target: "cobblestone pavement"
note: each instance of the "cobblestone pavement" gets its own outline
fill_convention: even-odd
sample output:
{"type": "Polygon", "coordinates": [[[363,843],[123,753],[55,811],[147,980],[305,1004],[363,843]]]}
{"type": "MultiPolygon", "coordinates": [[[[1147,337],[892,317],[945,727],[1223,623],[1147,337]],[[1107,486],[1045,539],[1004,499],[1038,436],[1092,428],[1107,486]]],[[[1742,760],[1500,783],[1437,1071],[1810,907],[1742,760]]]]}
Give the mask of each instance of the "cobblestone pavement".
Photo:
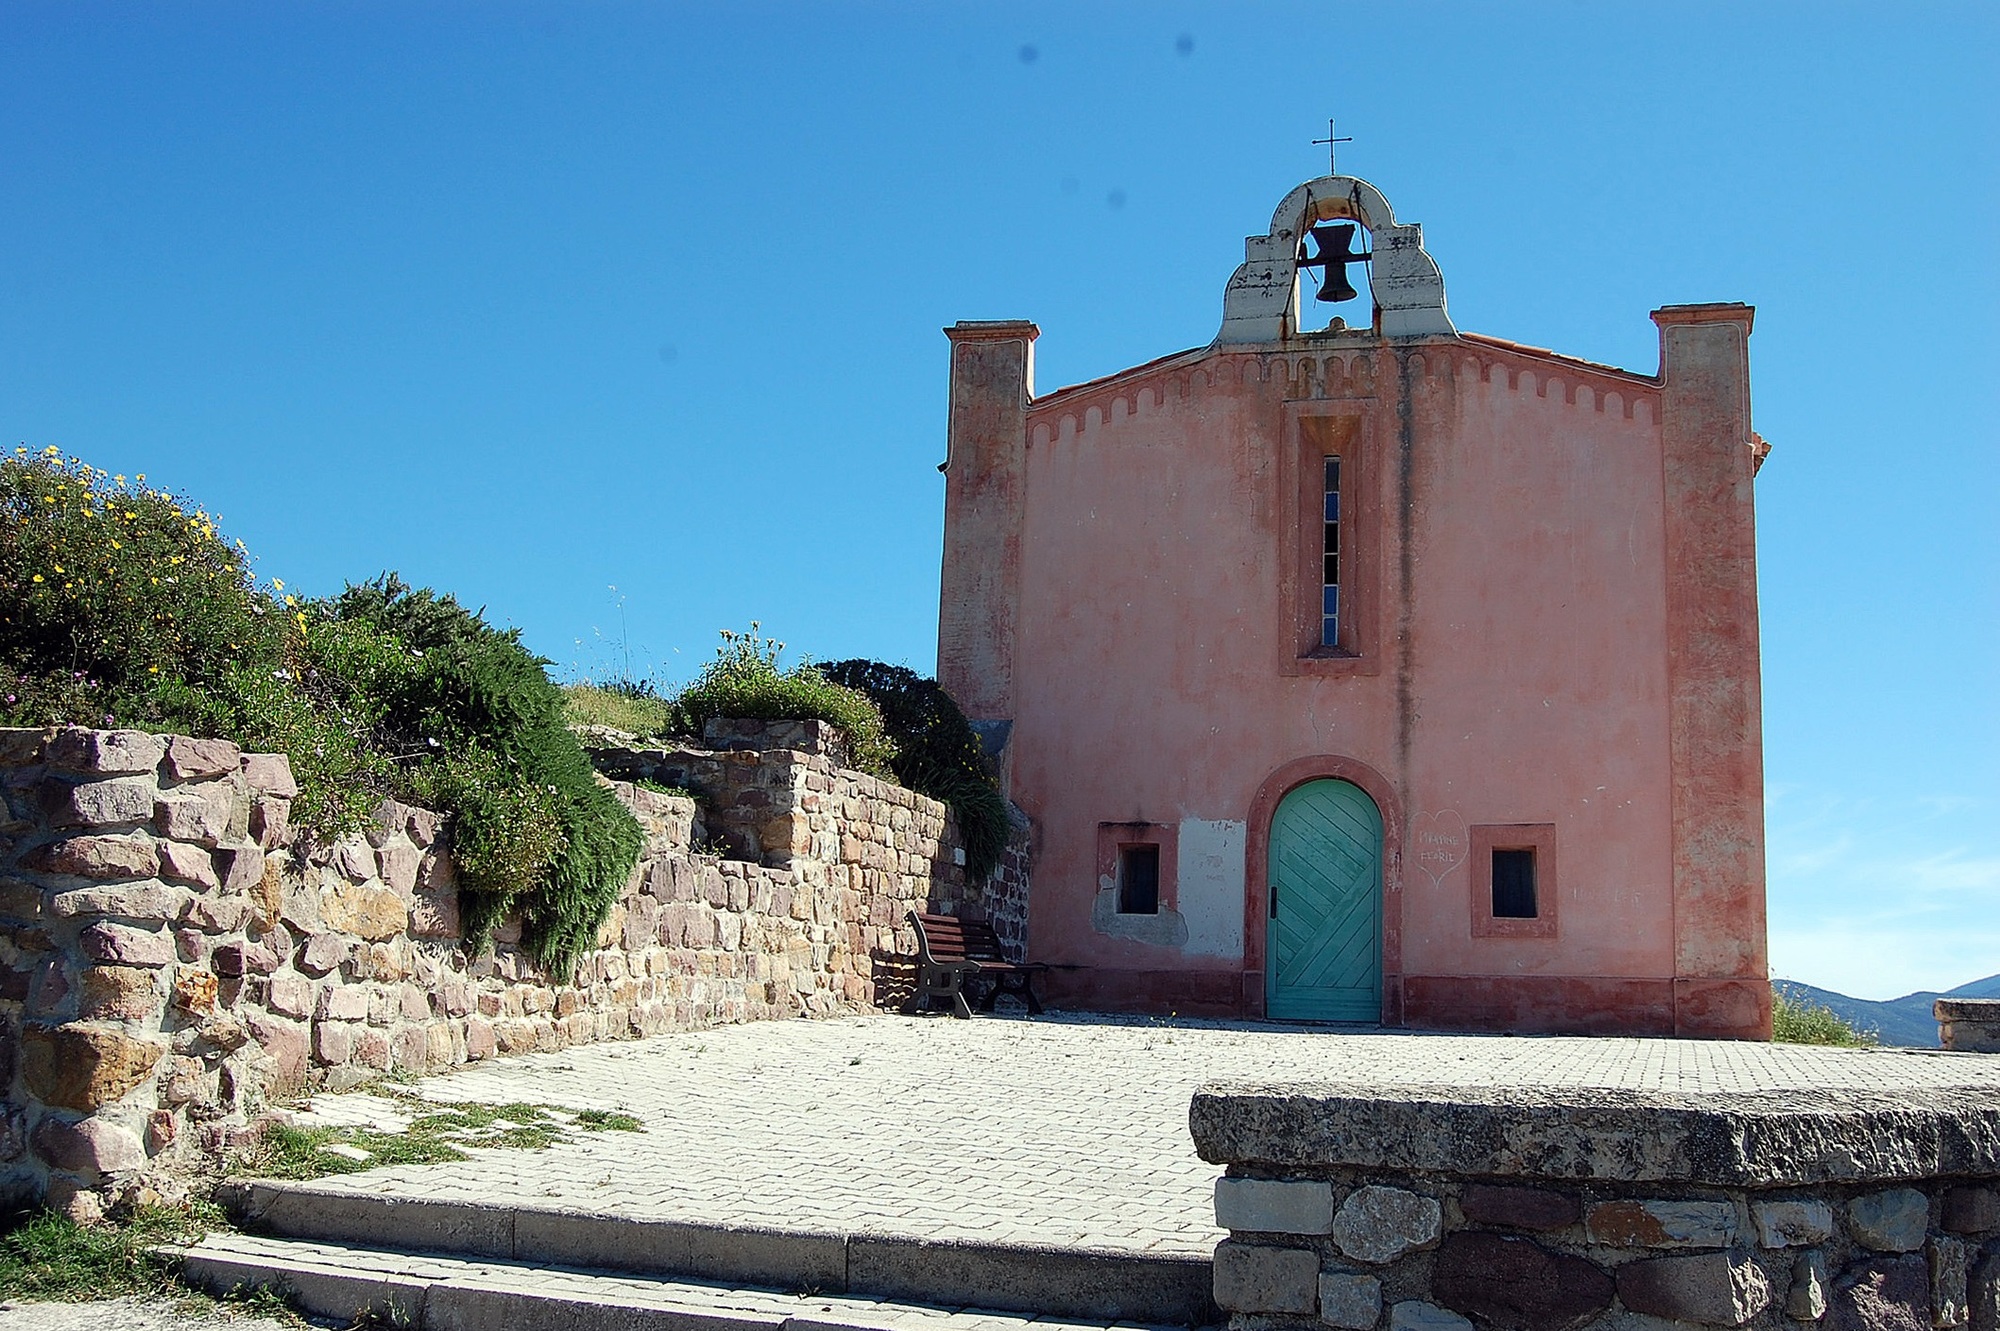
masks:
{"type": "Polygon", "coordinates": [[[124,1298],[70,1303],[50,1302],[0,1302],[0,1331],[296,1331],[297,1323],[284,1323],[238,1311],[224,1304],[210,1304],[203,1301],[146,1300],[124,1298]]]}
{"type": "MultiPolygon", "coordinates": [[[[1187,1131],[1187,1104],[1198,1085],[1219,1080],[1554,1087],[1731,1092],[1802,1089],[1923,1089],[1962,1085],[2000,1087],[2000,1057],[1669,1040],[1489,1037],[1297,1030],[1255,1024],[1065,1016],[971,1020],[881,1015],[822,1021],[774,1021],[485,1062],[419,1084],[431,1100],[526,1101],[628,1111],[645,1122],[645,1133],[585,1133],[545,1151],[486,1150],[470,1163],[389,1168],[323,1180],[316,1186],[375,1193],[844,1233],[872,1233],[1206,1255],[1222,1235],[1212,1226],[1211,1189],[1220,1170],[1196,1158],[1187,1131]]],[[[374,1096],[315,1096],[313,1116],[323,1122],[379,1117],[389,1106],[374,1096]]]]}

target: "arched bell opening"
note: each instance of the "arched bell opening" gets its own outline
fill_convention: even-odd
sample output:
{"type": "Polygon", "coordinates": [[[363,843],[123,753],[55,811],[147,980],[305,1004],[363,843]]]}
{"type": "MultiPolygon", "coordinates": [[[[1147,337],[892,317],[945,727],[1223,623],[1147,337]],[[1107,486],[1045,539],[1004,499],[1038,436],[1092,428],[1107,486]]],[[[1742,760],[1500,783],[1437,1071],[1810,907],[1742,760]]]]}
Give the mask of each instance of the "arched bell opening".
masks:
{"type": "Polygon", "coordinates": [[[1267,234],[1245,238],[1245,258],[1226,287],[1219,345],[1280,343],[1320,324],[1320,311],[1330,309],[1350,327],[1389,339],[1456,335],[1445,309],[1443,283],[1435,263],[1424,250],[1418,225],[1398,223],[1386,200],[1371,184],[1353,177],[1325,176],[1298,186],[1279,204],[1267,234]],[[1343,252],[1339,232],[1314,235],[1315,228],[1345,223],[1355,228],[1343,252]],[[1324,275],[1327,268],[1337,268],[1344,281],[1328,283],[1324,275]],[[1308,283],[1302,297],[1300,275],[1303,260],[1308,283]],[[1340,300],[1318,301],[1321,291],[1340,300]],[[1356,315],[1337,313],[1352,304],[1356,315]],[[1322,263],[1322,239],[1330,246],[1322,263]]]}
{"type": "Polygon", "coordinates": [[[1379,332],[1379,307],[1374,299],[1372,268],[1373,252],[1369,230],[1358,221],[1324,220],[1307,225],[1299,242],[1296,277],[1288,317],[1292,330],[1299,334],[1336,333],[1358,329],[1379,332]]]}
{"type": "Polygon", "coordinates": [[[1353,178],[1330,177],[1304,184],[1281,204],[1273,232],[1285,231],[1296,237],[1296,278],[1286,320],[1290,333],[1307,335],[1362,330],[1380,334],[1381,311],[1374,292],[1375,228],[1395,224],[1386,204],[1372,188],[1353,178]]]}

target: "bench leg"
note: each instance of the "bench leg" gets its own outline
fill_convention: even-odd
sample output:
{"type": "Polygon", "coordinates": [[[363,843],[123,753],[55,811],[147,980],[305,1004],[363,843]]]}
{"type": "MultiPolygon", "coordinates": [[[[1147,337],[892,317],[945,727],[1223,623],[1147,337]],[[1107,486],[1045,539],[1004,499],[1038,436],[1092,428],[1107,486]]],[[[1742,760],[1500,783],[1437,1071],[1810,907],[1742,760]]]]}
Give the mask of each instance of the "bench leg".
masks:
{"type": "Polygon", "coordinates": [[[1006,987],[1012,992],[1022,998],[1031,1017],[1042,1013],[1043,1007],[1033,992],[1033,976],[1026,973],[1017,973],[1009,978],[1013,981],[1006,987]]]}
{"type": "Polygon", "coordinates": [[[973,1012],[967,1001],[964,990],[963,981],[954,984],[952,993],[953,1003],[953,1016],[963,1019],[971,1019],[973,1012]]]}
{"type": "Polygon", "coordinates": [[[920,973],[916,1005],[919,1010],[936,1011],[949,1011],[953,1016],[970,1017],[970,1012],[961,991],[961,978],[956,972],[941,968],[923,968],[920,973]]]}

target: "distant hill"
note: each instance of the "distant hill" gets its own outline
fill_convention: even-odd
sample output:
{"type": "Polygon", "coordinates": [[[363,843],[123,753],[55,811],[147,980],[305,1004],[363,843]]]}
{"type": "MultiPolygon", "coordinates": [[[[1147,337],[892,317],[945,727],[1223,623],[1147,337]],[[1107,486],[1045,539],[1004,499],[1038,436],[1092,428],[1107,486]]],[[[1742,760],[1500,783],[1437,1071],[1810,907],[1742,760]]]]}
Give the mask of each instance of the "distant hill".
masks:
{"type": "Polygon", "coordinates": [[[1921,991],[1886,1001],[1863,1000],[1790,980],[1776,980],[1773,985],[1790,999],[1826,1007],[1858,1030],[1873,1030],[1883,1045],[1919,1048],[1938,1048],[1938,1028],[1932,1012],[1932,1001],[1940,997],[1965,998],[2000,998],[2000,973],[1942,992],[1921,991]]]}

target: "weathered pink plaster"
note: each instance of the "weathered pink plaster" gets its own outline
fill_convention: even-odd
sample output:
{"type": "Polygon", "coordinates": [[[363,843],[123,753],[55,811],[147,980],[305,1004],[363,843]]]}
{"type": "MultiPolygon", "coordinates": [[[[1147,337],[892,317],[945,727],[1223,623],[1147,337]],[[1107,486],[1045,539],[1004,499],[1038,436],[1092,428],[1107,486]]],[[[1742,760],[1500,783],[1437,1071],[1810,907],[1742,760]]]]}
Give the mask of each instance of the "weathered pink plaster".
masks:
{"type": "Polygon", "coordinates": [[[1276,802],[1303,780],[1336,775],[1366,789],[1384,816],[1383,1015],[1388,1024],[1767,1036],[1760,749],[1746,306],[1663,309],[1661,375],[1639,375],[1469,334],[1390,340],[1367,330],[1199,350],[1034,398],[1030,323],[955,328],[939,678],[975,719],[1011,722],[1003,762],[1011,796],[1037,824],[1030,954],[1056,966],[1051,992],[1109,1006],[1261,1014],[1266,843],[1276,802]],[[1242,823],[1240,957],[1109,935],[1092,926],[1102,824],[1185,822],[1242,823]],[[1474,936],[1469,826],[1550,824],[1561,843],[1561,872],[1550,937],[1474,936]],[[1317,457],[1340,450],[1352,549],[1342,555],[1352,633],[1336,651],[1316,651],[1317,457]]]}

